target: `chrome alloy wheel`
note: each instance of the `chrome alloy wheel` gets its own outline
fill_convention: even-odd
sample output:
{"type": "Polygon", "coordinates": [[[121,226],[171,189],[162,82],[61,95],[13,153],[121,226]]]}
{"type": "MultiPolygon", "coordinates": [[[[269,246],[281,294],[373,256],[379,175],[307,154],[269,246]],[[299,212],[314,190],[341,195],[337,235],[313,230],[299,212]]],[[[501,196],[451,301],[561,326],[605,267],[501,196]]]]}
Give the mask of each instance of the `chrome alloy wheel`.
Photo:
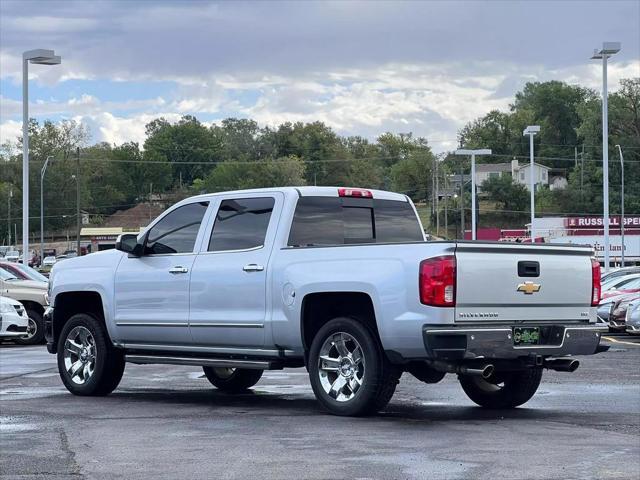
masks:
{"type": "Polygon", "coordinates": [[[32,318],[28,318],[28,323],[27,327],[26,334],[23,338],[24,340],[28,340],[30,339],[36,334],[37,330],[37,324],[32,318]]]}
{"type": "Polygon", "coordinates": [[[353,336],[344,332],[337,332],[326,339],[321,348],[318,364],[318,373],[321,385],[326,393],[332,398],[339,402],[346,402],[352,399],[363,384],[365,369],[365,362],[361,346],[353,336]]]}
{"type": "Polygon", "coordinates": [[[75,384],[82,385],[86,383],[94,373],[96,357],[96,348],[94,338],[89,330],[82,326],[77,326],[70,331],[66,339],[64,347],[64,360],[65,368],[70,378],[75,384]]]}

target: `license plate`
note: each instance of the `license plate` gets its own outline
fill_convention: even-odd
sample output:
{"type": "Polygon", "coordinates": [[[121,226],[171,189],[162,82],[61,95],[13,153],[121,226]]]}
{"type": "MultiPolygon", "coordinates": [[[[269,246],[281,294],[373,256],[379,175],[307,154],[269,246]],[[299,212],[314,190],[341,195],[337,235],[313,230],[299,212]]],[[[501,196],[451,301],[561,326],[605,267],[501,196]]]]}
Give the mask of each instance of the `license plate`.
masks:
{"type": "Polygon", "coordinates": [[[540,327],[513,327],[513,340],[515,346],[532,345],[538,345],[540,340],[540,327]]]}

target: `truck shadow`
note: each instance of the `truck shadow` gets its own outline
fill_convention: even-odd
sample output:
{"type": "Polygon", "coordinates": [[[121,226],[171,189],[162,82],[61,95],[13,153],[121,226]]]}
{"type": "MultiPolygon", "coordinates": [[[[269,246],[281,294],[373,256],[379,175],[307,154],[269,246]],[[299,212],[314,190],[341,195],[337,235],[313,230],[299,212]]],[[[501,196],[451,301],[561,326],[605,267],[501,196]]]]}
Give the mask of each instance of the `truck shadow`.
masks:
{"type": "MultiPolygon", "coordinates": [[[[150,405],[157,404],[202,407],[208,411],[222,410],[226,413],[263,414],[279,416],[302,416],[331,415],[323,410],[310,392],[306,394],[282,394],[253,390],[240,394],[226,394],[215,389],[177,390],[144,388],[144,390],[117,390],[109,397],[127,402],[144,402],[150,405]]],[[[520,419],[525,420],[539,420],[571,422],[570,417],[574,417],[579,423],[581,415],[570,409],[527,408],[523,407],[510,410],[491,410],[473,406],[462,405],[426,405],[402,400],[392,401],[385,410],[373,416],[351,419],[371,421],[423,423],[520,419]]]]}

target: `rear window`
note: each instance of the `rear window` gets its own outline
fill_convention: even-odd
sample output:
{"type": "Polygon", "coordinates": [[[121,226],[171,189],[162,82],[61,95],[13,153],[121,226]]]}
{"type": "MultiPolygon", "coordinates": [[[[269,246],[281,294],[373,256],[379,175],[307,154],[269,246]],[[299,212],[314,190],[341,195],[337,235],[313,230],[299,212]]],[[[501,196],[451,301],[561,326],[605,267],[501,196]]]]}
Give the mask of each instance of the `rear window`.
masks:
{"type": "Polygon", "coordinates": [[[298,201],[287,245],[296,247],[307,246],[356,244],[363,243],[390,243],[424,241],[417,217],[409,202],[375,199],[339,197],[301,197],[298,201]]]}

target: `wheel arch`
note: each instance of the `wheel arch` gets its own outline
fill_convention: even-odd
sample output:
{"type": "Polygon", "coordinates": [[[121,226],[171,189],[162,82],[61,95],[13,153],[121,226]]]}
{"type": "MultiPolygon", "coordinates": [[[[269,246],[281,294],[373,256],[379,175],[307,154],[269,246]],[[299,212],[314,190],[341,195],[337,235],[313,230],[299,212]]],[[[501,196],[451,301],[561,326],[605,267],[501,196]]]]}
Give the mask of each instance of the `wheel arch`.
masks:
{"type": "Polygon", "coordinates": [[[52,343],[51,348],[54,350],[50,353],[56,353],[58,340],[64,326],[69,319],[74,315],[80,313],[84,313],[92,315],[100,321],[105,323],[105,318],[104,303],[102,297],[99,292],[91,291],[72,291],[59,293],[55,298],[51,327],[52,343]]]}
{"type": "Polygon", "coordinates": [[[26,310],[33,310],[37,312],[41,315],[43,315],[45,310],[43,306],[39,303],[35,301],[31,300],[18,300],[22,303],[26,310]]]}
{"type": "Polygon", "coordinates": [[[305,295],[301,304],[301,315],[300,320],[301,338],[306,361],[313,339],[322,326],[335,317],[349,317],[354,318],[371,328],[375,334],[376,338],[380,342],[373,299],[368,293],[359,291],[334,291],[332,292],[316,292],[305,295]]]}

